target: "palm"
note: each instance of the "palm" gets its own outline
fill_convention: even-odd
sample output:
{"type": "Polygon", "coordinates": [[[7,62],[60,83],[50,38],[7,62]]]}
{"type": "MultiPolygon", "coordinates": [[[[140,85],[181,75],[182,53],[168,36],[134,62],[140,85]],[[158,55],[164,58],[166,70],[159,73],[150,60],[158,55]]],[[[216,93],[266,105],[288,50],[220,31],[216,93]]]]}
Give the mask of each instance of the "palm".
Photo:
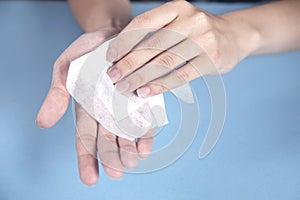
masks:
{"type": "MultiPolygon", "coordinates": [[[[76,136],[76,146],[78,157],[78,166],[81,178],[84,183],[90,185],[95,183],[98,179],[98,168],[97,153],[98,153],[105,171],[108,175],[114,178],[119,178],[123,173],[124,168],[131,168],[136,165],[138,156],[144,157],[148,155],[151,150],[153,141],[153,137],[140,139],[137,143],[116,137],[116,136],[106,130],[91,117],[77,104],[76,107],[76,136]]],[[[93,50],[106,40],[109,37],[117,33],[118,31],[114,29],[106,29],[95,32],[83,34],[68,47],[60,56],[54,64],[52,82],[47,96],[38,114],[36,121],[38,126],[45,128],[50,128],[61,118],[67,109],[70,96],[66,88],[66,81],[70,63],[77,58],[93,50]]]]}

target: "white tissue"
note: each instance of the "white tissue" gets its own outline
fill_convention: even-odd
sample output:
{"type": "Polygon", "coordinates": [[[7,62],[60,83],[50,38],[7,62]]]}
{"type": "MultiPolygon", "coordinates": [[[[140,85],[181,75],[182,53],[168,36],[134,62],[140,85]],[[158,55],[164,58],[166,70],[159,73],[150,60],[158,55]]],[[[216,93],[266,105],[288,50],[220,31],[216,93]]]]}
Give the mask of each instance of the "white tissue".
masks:
{"type": "Polygon", "coordinates": [[[106,53],[110,40],[104,43],[95,50],[82,56],[71,62],[68,73],[67,81],[66,85],[67,89],[73,98],[93,117],[106,129],[117,136],[131,140],[143,136],[149,129],[164,125],[168,123],[165,108],[164,99],[162,94],[147,98],[140,98],[132,93],[126,96],[117,92],[110,78],[106,73],[107,69],[111,64],[106,61],[106,53]]]}

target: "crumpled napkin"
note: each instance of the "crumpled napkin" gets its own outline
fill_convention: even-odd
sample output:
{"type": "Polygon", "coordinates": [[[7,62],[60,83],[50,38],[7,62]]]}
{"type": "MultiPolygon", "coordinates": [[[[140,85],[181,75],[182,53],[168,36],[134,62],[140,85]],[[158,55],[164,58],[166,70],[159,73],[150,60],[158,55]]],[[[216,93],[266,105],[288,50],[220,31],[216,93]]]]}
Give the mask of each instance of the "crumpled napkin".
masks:
{"type": "Polygon", "coordinates": [[[106,61],[106,52],[111,39],[100,45],[97,49],[78,58],[71,63],[69,68],[66,86],[68,91],[75,100],[94,118],[106,129],[117,136],[131,140],[141,137],[151,129],[157,127],[162,126],[168,123],[165,107],[164,98],[162,94],[147,98],[141,98],[132,93],[125,95],[120,94],[115,88],[110,78],[106,73],[107,70],[112,64],[106,61]]]}

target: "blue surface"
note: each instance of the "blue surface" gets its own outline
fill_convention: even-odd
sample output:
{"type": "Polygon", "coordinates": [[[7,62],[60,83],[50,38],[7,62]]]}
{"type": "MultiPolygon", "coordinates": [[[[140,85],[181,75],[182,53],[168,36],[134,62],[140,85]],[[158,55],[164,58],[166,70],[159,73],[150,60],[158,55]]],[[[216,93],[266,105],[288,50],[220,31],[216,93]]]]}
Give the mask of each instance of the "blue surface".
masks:
{"type": "MultiPolygon", "coordinates": [[[[47,92],[51,79],[52,65],[59,54],[81,33],[66,3],[60,2],[0,2],[0,54],[1,62],[0,73],[1,105],[0,128],[1,132],[0,147],[0,200],[39,199],[48,200],[57,199],[68,200],[91,199],[170,199],[176,200],[187,199],[195,200],[234,199],[274,199],[296,200],[300,198],[300,133],[299,129],[300,115],[300,79],[300,52],[296,52],[262,57],[249,58],[240,63],[234,71],[223,77],[227,95],[227,116],[222,136],[211,154],[203,160],[198,159],[199,148],[210,119],[210,101],[207,90],[201,79],[192,82],[193,87],[197,91],[201,109],[201,119],[198,134],[193,144],[178,161],[166,168],[154,173],[137,175],[126,174],[121,181],[113,181],[101,171],[100,180],[96,186],[88,187],[81,184],[77,171],[74,125],[70,108],[60,122],[54,127],[48,130],[41,130],[35,124],[35,116],[47,92]]],[[[171,124],[156,139],[155,144],[156,148],[168,142],[176,128],[176,121],[180,120],[175,114],[170,117],[171,124]]],[[[211,12],[218,13],[249,6],[249,4],[196,4],[211,12]]],[[[157,5],[156,3],[147,4],[134,4],[134,13],[138,14],[157,5]]],[[[167,95],[169,115],[178,106],[171,96],[167,95]]]]}

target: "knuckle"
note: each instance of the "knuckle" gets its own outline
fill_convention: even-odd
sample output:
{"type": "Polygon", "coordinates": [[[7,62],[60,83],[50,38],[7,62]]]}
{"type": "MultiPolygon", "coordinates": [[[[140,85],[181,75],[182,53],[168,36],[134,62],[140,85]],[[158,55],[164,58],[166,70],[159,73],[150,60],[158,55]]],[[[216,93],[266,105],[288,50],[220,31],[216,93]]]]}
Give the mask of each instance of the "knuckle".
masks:
{"type": "Polygon", "coordinates": [[[113,135],[108,133],[103,132],[105,133],[101,132],[102,133],[98,134],[99,141],[104,142],[109,142],[108,145],[110,142],[110,145],[115,145],[116,139],[117,138],[113,135]]]}
{"type": "Polygon", "coordinates": [[[154,37],[149,38],[147,42],[146,43],[146,48],[150,48],[159,49],[159,48],[161,44],[161,39],[158,37],[152,36],[154,37]]]}
{"type": "Polygon", "coordinates": [[[65,52],[63,53],[58,57],[53,66],[53,69],[57,70],[61,70],[63,68],[67,65],[68,65],[69,60],[68,57],[65,52]]]}
{"type": "Polygon", "coordinates": [[[115,39],[110,42],[109,46],[113,46],[116,47],[121,45],[125,45],[126,44],[125,40],[126,42],[126,37],[127,37],[129,36],[125,33],[122,33],[118,35],[115,39]]]}
{"type": "Polygon", "coordinates": [[[70,60],[67,55],[66,56],[64,52],[55,62],[53,66],[52,78],[51,87],[53,89],[59,89],[60,92],[61,86],[65,84],[61,79],[60,77],[63,76],[67,76],[69,68],[70,62],[70,60]]]}
{"type": "Polygon", "coordinates": [[[109,48],[114,48],[112,49],[118,50],[118,54],[121,54],[121,56],[123,52],[124,53],[122,48],[119,48],[125,46],[126,46],[124,34],[119,34],[116,38],[109,43],[109,48]]]}
{"type": "MultiPolygon", "coordinates": [[[[163,93],[166,89],[164,88],[169,88],[168,83],[163,79],[159,80],[156,80],[149,83],[150,88],[151,86],[151,92],[152,90],[153,94],[159,94],[163,93]]],[[[146,138],[150,140],[153,138],[146,138]]]]}
{"type": "Polygon", "coordinates": [[[212,54],[212,58],[214,63],[217,67],[220,66],[220,62],[221,54],[220,50],[216,49],[217,50],[214,50],[212,54]]]}
{"type": "Polygon", "coordinates": [[[183,81],[185,83],[189,82],[190,78],[190,74],[184,70],[181,70],[181,71],[177,73],[177,75],[181,81],[183,81]]]}
{"type": "Polygon", "coordinates": [[[188,1],[182,0],[176,0],[169,2],[169,3],[176,6],[180,8],[188,6],[190,6],[190,3],[186,2],[188,1]]]}
{"type": "Polygon", "coordinates": [[[128,57],[123,58],[121,62],[119,63],[118,64],[118,68],[122,70],[125,74],[129,73],[130,70],[131,72],[134,68],[134,58],[133,60],[130,56],[126,56],[128,57]]]}
{"type": "Polygon", "coordinates": [[[50,89],[53,91],[55,91],[55,95],[60,95],[60,96],[65,98],[66,99],[70,98],[69,97],[69,94],[63,85],[59,82],[57,82],[53,81],[51,84],[50,89]]]}
{"type": "Polygon", "coordinates": [[[218,71],[220,74],[224,74],[228,72],[227,70],[228,69],[224,67],[220,67],[219,69],[218,67],[218,71]]]}
{"type": "Polygon", "coordinates": [[[148,24],[150,21],[150,17],[148,13],[146,13],[148,12],[144,13],[140,15],[139,15],[132,20],[131,25],[136,26],[142,26],[148,24]]]}
{"type": "Polygon", "coordinates": [[[193,20],[197,25],[201,24],[202,29],[210,30],[212,27],[211,21],[209,15],[202,11],[199,11],[194,14],[192,18],[193,18],[193,20]]]}
{"type": "Polygon", "coordinates": [[[207,32],[206,35],[207,40],[213,43],[216,43],[217,39],[217,35],[215,31],[211,30],[207,32]]]}
{"type": "Polygon", "coordinates": [[[167,80],[165,79],[167,78],[161,78],[153,80],[147,84],[151,89],[151,91],[155,94],[162,93],[164,87],[166,87],[167,80]]]}
{"type": "Polygon", "coordinates": [[[169,54],[168,53],[164,54],[165,55],[159,57],[158,60],[159,64],[162,64],[163,66],[172,67],[174,66],[174,60],[172,56],[169,54]]]}
{"type": "Polygon", "coordinates": [[[178,8],[180,8],[180,5],[181,1],[177,0],[172,0],[174,1],[169,1],[165,3],[162,5],[163,7],[176,10],[178,13],[178,8]]]}
{"type": "Polygon", "coordinates": [[[124,144],[126,145],[122,145],[120,148],[120,150],[125,152],[134,153],[132,154],[136,153],[136,147],[134,145],[128,144],[124,144]]]}
{"type": "Polygon", "coordinates": [[[147,79],[143,74],[144,73],[136,72],[135,73],[128,76],[127,80],[130,84],[132,88],[136,89],[137,87],[142,85],[147,79]]]}
{"type": "Polygon", "coordinates": [[[83,130],[80,130],[80,134],[78,130],[77,132],[77,142],[79,142],[84,145],[88,145],[88,146],[92,144],[94,144],[94,143],[96,140],[97,139],[96,136],[92,135],[91,135],[83,130]]]}
{"type": "Polygon", "coordinates": [[[192,77],[198,77],[202,75],[201,68],[200,66],[203,64],[200,62],[195,61],[195,62],[192,61],[188,63],[190,69],[190,73],[192,73],[194,74],[188,78],[190,78],[191,81],[192,78],[190,77],[194,76],[192,77]]]}
{"type": "Polygon", "coordinates": [[[220,45],[218,41],[218,37],[215,31],[210,31],[206,33],[205,38],[206,36],[207,45],[209,46],[208,53],[214,65],[219,66],[219,64],[221,60],[222,52],[220,48],[220,45]]]}
{"type": "Polygon", "coordinates": [[[170,1],[165,3],[164,6],[168,7],[169,6],[173,6],[177,3],[176,0],[172,1],[170,1]]]}
{"type": "Polygon", "coordinates": [[[207,22],[208,20],[208,16],[205,12],[199,11],[200,12],[196,12],[193,17],[195,19],[198,21],[203,22],[207,22]]]}

